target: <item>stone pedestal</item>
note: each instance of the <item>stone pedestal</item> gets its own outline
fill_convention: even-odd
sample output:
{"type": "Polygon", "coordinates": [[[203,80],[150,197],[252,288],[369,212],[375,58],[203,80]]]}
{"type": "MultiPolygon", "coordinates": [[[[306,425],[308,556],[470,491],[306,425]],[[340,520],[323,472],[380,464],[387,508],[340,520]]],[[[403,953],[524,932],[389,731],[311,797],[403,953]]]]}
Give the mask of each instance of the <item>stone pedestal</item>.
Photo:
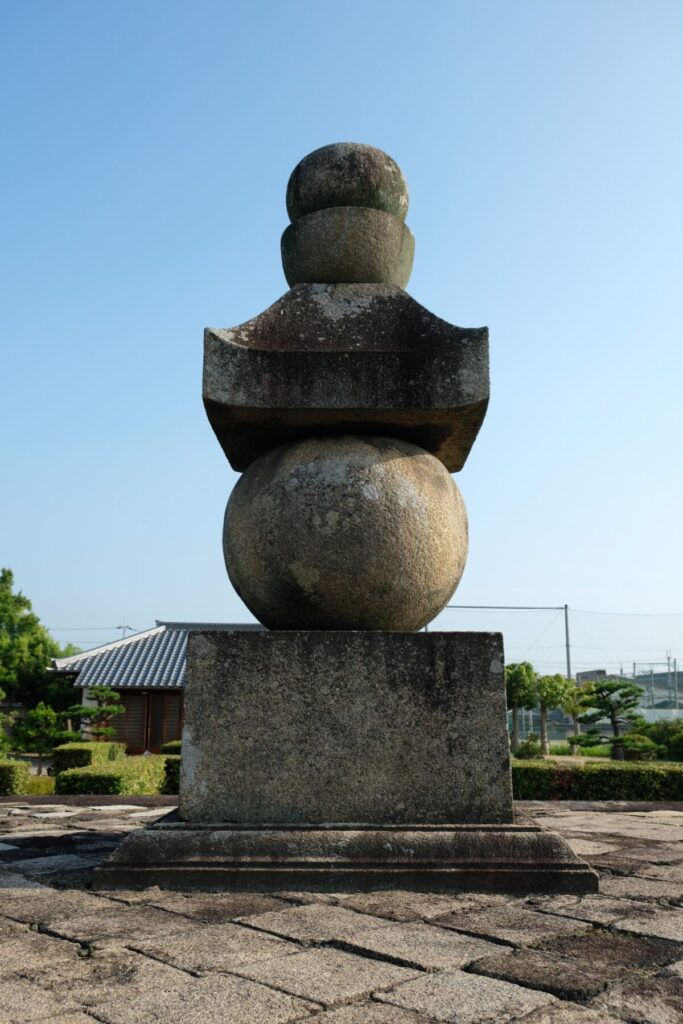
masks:
{"type": "Polygon", "coordinates": [[[502,636],[491,633],[387,633],[363,631],[219,631],[191,633],[188,642],[188,679],[179,816],[193,822],[232,822],[244,825],[346,823],[512,823],[512,802],[504,691],[502,636]]]}
{"type": "Polygon", "coordinates": [[[188,680],[179,813],[142,832],[132,834],[96,873],[95,884],[101,888],[159,886],[184,889],[249,889],[262,891],[309,887],[333,891],[404,887],[434,891],[596,891],[597,879],[559,837],[529,824],[514,824],[506,721],[502,637],[494,633],[406,633],[307,631],[210,631],[190,634],[188,653],[188,680]]]}

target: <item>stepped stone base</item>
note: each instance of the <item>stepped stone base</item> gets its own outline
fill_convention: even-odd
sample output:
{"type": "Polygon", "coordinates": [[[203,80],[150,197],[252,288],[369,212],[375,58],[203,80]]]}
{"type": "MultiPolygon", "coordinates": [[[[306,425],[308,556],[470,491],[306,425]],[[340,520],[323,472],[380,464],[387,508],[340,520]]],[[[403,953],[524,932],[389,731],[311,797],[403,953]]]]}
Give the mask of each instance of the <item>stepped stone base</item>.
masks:
{"type": "Polygon", "coordinates": [[[178,813],[124,839],[110,860],[95,871],[94,886],[101,888],[163,887],[184,890],[304,890],[353,891],[386,888],[432,891],[597,892],[597,877],[558,836],[527,823],[514,823],[506,717],[502,637],[493,633],[428,633],[316,631],[222,631],[192,632],[188,642],[188,684],[178,813]]]}
{"type": "Polygon", "coordinates": [[[526,893],[536,892],[583,893],[599,891],[597,874],[574,856],[566,842],[557,835],[534,826],[520,825],[462,826],[387,826],[357,825],[244,827],[183,822],[171,815],[144,830],[128,835],[107,863],[94,870],[94,889],[134,889],[152,886],[179,890],[276,892],[281,890],[366,891],[384,888],[450,892],[470,891],[526,893]]]}

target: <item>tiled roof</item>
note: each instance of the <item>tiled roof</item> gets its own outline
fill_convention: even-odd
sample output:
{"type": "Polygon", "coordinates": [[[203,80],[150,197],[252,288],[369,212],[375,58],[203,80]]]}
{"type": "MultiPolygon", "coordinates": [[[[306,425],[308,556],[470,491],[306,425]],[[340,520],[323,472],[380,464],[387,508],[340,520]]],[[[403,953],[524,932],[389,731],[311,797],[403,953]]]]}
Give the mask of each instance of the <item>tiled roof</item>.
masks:
{"type": "Polygon", "coordinates": [[[100,685],[127,688],[182,688],[185,684],[187,634],[191,631],[211,629],[251,630],[264,628],[258,625],[158,622],[156,627],[80,654],[53,660],[55,671],[77,673],[75,684],[78,688],[100,685]]]}

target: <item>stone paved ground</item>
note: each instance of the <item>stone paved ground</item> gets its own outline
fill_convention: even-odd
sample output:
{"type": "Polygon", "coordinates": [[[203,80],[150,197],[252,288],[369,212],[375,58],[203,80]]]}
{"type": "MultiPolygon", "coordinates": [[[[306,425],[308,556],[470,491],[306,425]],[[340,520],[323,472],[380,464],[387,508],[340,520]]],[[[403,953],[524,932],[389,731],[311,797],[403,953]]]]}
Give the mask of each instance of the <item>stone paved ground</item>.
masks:
{"type": "Polygon", "coordinates": [[[170,893],[161,891],[92,893],[88,886],[93,865],[104,859],[129,830],[139,828],[169,810],[146,801],[69,804],[37,799],[24,802],[0,801],[0,1024],[93,1024],[273,1024],[314,1020],[323,1024],[426,1024],[437,1021],[464,1024],[618,1024],[683,1024],[683,805],[540,803],[519,805],[540,823],[558,830],[601,873],[600,895],[511,897],[390,892],[325,895],[287,892],[275,895],[170,893]]]}

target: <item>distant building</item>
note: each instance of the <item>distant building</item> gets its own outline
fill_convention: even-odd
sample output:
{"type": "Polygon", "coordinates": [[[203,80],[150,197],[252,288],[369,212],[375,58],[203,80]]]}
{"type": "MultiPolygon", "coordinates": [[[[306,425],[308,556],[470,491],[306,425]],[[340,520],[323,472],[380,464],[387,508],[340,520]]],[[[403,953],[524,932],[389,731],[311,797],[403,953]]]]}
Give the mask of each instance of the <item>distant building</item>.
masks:
{"type": "MultiPolygon", "coordinates": [[[[576,673],[576,680],[577,684],[582,684],[586,682],[595,682],[605,680],[608,678],[606,670],[602,669],[596,669],[592,670],[588,670],[576,673]]],[[[609,678],[614,678],[610,676],[609,678]]]]}
{"type": "Polygon", "coordinates": [[[183,719],[183,691],[185,686],[187,637],[189,632],[209,629],[260,630],[263,626],[247,624],[215,624],[157,621],[156,627],[77,655],[53,660],[53,671],[63,675],[75,675],[74,685],[82,690],[82,703],[88,703],[88,687],[107,686],[119,693],[125,712],[111,721],[116,731],[115,740],[126,743],[127,753],[158,752],[163,743],[181,738],[183,719]]]}
{"type": "Polygon", "coordinates": [[[635,674],[628,677],[614,673],[609,673],[604,669],[597,669],[576,673],[577,683],[619,680],[639,686],[643,691],[640,709],[648,719],[654,720],[661,716],[649,714],[650,711],[673,711],[683,709],[683,672],[679,672],[676,659],[673,659],[666,670],[652,668],[648,671],[643,671],[642,666],[634,665],[635,674]]]}

